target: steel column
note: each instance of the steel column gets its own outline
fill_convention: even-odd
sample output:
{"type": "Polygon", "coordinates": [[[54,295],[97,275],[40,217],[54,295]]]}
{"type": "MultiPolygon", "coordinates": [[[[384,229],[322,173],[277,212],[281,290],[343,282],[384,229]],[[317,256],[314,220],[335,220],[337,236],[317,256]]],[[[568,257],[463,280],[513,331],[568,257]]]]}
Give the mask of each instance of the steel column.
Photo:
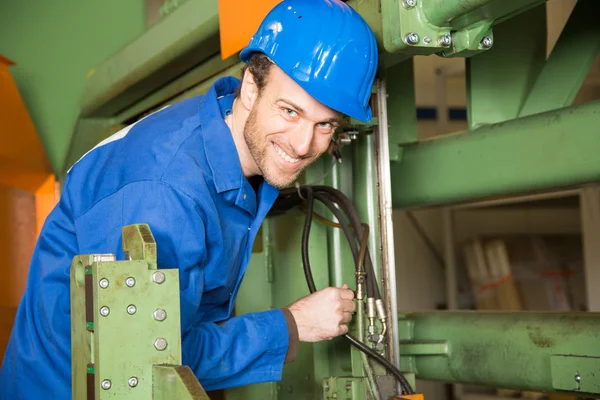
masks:
{"type": "Polygon", "coordinates": [[[600,313],[553,313],[449,312],[427,312],[401,315],[399,324],[402,365],[421,379],[525,390],[558,392],[562,391],[595,394],[600,393],[600,347],[598,343],[600,336],[600,313]]]}

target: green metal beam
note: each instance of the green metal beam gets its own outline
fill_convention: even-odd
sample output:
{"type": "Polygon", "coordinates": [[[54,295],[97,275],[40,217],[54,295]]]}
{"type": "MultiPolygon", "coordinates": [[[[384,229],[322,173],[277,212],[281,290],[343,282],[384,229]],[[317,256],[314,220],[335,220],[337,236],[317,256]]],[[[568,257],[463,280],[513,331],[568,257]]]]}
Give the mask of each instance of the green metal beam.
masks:
{"type": "Polygon", "coordinates": [[[600,328],[600,313],[538,313],[476,312],[465,311],[461,312],[427,312],[402,315],[399,322],[402,368],[415,373],[418,379],[481,385],[493,387],[549,392],[570,392],[580,394],[600,394],[600,348],[598,344],[600,328]]]}
{"type": "Polygon", "coordinates": [[[426,2],[428,15],[435,21],[442,23],[445,21],[450,21],[450,25],[455,29],[460,29],[484,20],[492,21],[497,24],[514,17],[538,5],[545,3],[547,0],[464,0],[452,1],[437,0],[426,2]]]}
{"type": "Polygon", "coordinates": [[[600,159],[597,154],[600,144],[598,125],[600,118],[600,100],[571,107],[483,127],[476,130],[403,147],[402,161],[391,165],[394,207],[401,208],[424,205],[436,205],[462,202],[496,196],[544,190],[582,184],[600,180],[600,159]]]}
{"type": "Polygon", "coordinates": [[[491,50],[466,60],[467,76],[467,106],[469,126],[476,127],[485,124],[492,124],[516,118],[546,60],[546,7],[538,7],[494,27],[494,45],[491,50]]]}
{"type": "Polygon", "coordinates": [[[583,83],[600,50],[600,25],[597,20],[600,13],[600,2],[592,0],[579,0],[547,62],[535,83],[519,115],[526,116],[566,106],[571,105],[583,83]]]}
{"type": "Polygon", "coordinates": [[[111,117],[191,68],[219,52],[218,17],[218,0],[195,0],[185,2],[171,14],[152,26],[145,33],[90,72],[82,102],[81,113],[82,117],[111,117]]]}

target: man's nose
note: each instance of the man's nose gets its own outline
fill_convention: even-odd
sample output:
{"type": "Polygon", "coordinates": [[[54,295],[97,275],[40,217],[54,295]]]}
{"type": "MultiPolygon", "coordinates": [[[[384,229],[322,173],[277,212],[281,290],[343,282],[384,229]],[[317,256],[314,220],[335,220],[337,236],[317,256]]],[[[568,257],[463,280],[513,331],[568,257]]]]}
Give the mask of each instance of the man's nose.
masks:
{"type": "Polygon", "coordinates": [[[302,124],[292,135],[290,139],[290,144],[297,156],[302,157],[309,155],[314,135],[314,129],[312,124],[302,124]]]}

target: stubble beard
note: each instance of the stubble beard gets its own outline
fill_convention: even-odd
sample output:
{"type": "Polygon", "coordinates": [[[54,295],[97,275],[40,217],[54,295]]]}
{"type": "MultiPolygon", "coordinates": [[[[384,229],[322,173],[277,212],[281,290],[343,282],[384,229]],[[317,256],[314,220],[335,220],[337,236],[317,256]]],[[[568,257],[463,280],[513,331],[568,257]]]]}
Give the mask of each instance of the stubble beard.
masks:
{"type": "Polygon", "coordinates": [[[278,189],[282,189],[292,184],[306,167],[308,163],[291,175],[282,172],[268,162],[267,151],[267,146],[271,145],[261,134],[258,126],[256,106],[250,112],[244,128],[244,138],[248,149],[265,181],[278,189]]]}

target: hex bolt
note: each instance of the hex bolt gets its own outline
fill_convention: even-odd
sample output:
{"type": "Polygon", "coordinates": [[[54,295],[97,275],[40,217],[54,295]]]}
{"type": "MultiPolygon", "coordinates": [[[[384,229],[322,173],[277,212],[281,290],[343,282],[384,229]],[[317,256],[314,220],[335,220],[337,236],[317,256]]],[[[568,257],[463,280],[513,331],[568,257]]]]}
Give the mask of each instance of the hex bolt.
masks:
{"type": "Polygon", "coordinates": [[[440,46],[446,47],[451,45],[452,43],[452,38],[450,34],[445,34],[441,36],[440,35],[438,42],[440,46]]]}
{"type": "Polygon", "coordinates": [[[100,308],[100,313],[101,315],[106,317],[107,316],[110,314],[110,309],[108,307],[104,306],[100,308]]]}
{"type": "Polygon", "coordinates": [[[132,387],[136,387],[138,384],[138,378],[134,376],[135,377],[131,377],[128,381],[129,386],[132,387]]]}
{"type": "Polygon", "coordinates": [[[127,313],[131,315],[135,314],[137,310],[135,305],[132,304],[127,307],[127,313]]]}
{"type": "Polygon", "coordinates": [[[163,321],[166,319],[167,315],[166,316],[166,311],[163,309],[158,308],[158,309],[155,310],[153,314],[155,320],[159,321],[163,321]]]}
{"type": "Polygon", "coordinates": [[[99,282],[99,286],[104,289],[105,289],[109,286],[109,282],[108,279],[104,278],[102,278],[99,282]]]}
{"type": "Polygon", "coordinates": [[[347,383],[345,386],[346,391],[351,391],[352,388],[351,383],[347,383]]]}
{"type": "Polygon", "coordinates": [[[581,376],[578,374],[576,374],[574,378],[577,383],[580,383],[581,381],[581,376]]]}
{"type": "Polygon", "coordinates": [[[491,48],[493,45],[493,40],[491,37],[487,36],[486,36],[481,40],[480,45],[482,48],[487,49],[491,48]]]}
{"type": "Polygon", "coordinates": [[[419,41],[419,36],[418,34],[414,32],[409,32],[405,37],[405,42],[409,45],[414,45],[418,43],[419,41]]]}
{"type": "Polygon", "coordinates": [[[325,382],[325,390],[328,391],[329,391],[330,387],[329,382],[325,382]]]}
{"type": "Polygon", "coordinates": [[[415,7],[417,3],[417,1],[415,0],[403,0],[402,2],[402,6],[406,9],[410,9],[415,7]]]}
{"type": "Polygon", "coordinates": [[[126,280],[126,285],[129,287],[133,287],[135,284],[136,283],[135,278],[131,277],[128,277],[126,280]]]}
{"type": "Polygon", "coordinates": [[[429,36],[427,36],[423,38],[423,42],[426,44],[430,44],[432,40],[429,36]]]}
{"type": "Polygon", "coordinates": [[[159,351],[162,351],[166,349],[168,344],[166,340],[163,338],[157,338],[154,343],[155,348],[159,351]]]}
{"type": "Polygon", "coordinates": [[[111,386],[111,381],[107,379],[106,379],[102,381],[101,384],[102,389],[106,390],[110,389],[112,385],[111,386]]]}
{"type": "Polygon", "coordinates": [[[165,276],[163,272],[159,271],[158,271],[154,273],[153,272],[152,278],[153,282],[157,283],[158,284],[162,284],[165,280],[165,276]]]}

